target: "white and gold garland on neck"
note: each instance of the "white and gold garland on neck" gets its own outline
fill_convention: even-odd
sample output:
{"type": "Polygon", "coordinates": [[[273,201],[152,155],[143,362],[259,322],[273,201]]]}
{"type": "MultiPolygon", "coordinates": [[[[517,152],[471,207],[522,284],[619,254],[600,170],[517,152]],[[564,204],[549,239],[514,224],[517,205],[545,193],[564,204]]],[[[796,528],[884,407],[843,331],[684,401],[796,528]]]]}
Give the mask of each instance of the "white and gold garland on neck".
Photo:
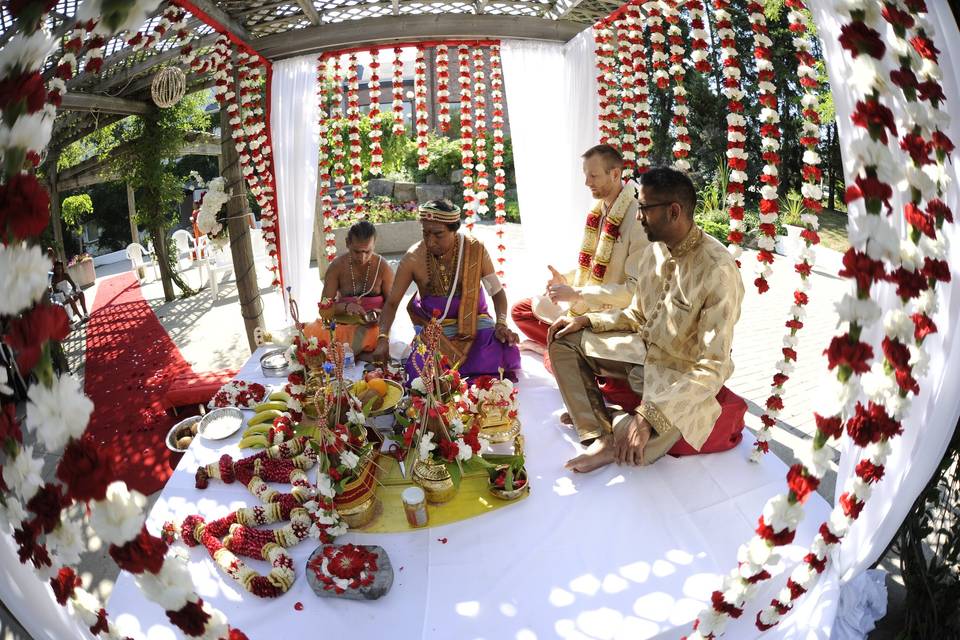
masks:
{"type": "Polygon", "coordinates": [[[601,221],[605,218],[602,210],[603,200],[598,200],[587,216],[579,258],[579,266],[575,277],[574,286],[582,286],[602,284],[609,264],[614,246],[620,235],[620,224],[634,197],[635,187],[633,183],[626,183],[607,214],[601,230],[601,221]]]}

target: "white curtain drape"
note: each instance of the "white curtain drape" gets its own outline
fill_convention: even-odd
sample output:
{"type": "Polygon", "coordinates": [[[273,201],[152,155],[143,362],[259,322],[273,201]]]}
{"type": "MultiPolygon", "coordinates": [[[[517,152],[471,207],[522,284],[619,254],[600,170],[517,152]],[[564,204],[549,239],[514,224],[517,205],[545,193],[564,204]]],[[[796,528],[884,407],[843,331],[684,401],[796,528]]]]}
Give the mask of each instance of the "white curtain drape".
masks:
{"type": "Polygon", "coordinates": [[[304,286],[309,268],[318,179],[319,115],[315,56],[303,56],[276,63],[273,68],[271,95],[271,129],[275,170],[280,234],[279,240],[284,285],[289,288],[289,295],[298,302],[300,310],[314,309],[317,301],[303,299],[307,290],[304,286]]]}
{"type": "MultiPolygon", "coordinates": [[[[591,204],[589,191],[583,185],[580,154],[599,140],[598,112],[592,30],[586,30],[566,44],[505,39],[501,44],[505,94],[510,123],[519,201],[526,246],[544,257],[544,264],[552,263],[562,270],[575,267],[570,258],[577,255],[584,217],[591,204]]],[[[543,280],[550,275],[544,267],[543,280]]]]}
{"type": "MultiPolygon", "coordinates": [[[[876,487],[871,498],[842,544],[830,570],[833,574],[825,586],[838,579],[843,583],[833,636],[839,638],[863,637],[872,627],[872,621],[883,608],[885,591],[877,588],[876,578],[863,572],[879,559],[898,529],[901,522],[942,458],[960,415],[960,395],[956,381],[960,375],[960,273],[960,236],[951,228],[947,233],[951,248],[948,259],[952,267],[952,283],[940,286],[940,313],[934,318],[940,332],[927,338],[924,345],[931,355],[929,375],[919,381],[923,392],[912,402],[912,409],[886,466],[886,476],[876,487]]],[[[843,89],[851,75],[850,58],[839,45],[839,20],[832,3],[827,0],[813,0],[809,3],[823,42],[826,65],[834,92],[838,129],[842,148],[847,149],[852,137],[851,114],[855,106],[855,97],[843,89]]],[[[943,72],[943,87],[952,119],[948,134],[952,140],[960,140],[960,70],[955,62],[960,60],[960,35],[947,3],[927,3],[930,19],[936,30],[935,43],[941,50],[940,65],[943,72]]],[[[840,495],[860,459],[861,451],[848,443],[842,452],[836,487],[836,498],[840,495]]],[[[951,189],[945,199],[954,212],[960,211],[960,198],[957,187],[960,177],[955,163],[948,168],[953,180],[951,189]]],[[[886,288],[882,305],[885,310],[899,304],[891,290],[886,288]]],[[[904,200],[901,193],[894,193],[894,211],[902,211],[904,200]]],[[[837,607],[836,597],[822,598],[822,607],[837,607]]],[[[903,108],[896,104],[894,111],[900,124],[903,108]]],[[[807,596],[819,601],[821,594],[819,588],[807,596]]],[[[850,160],[845,158],[845,168],[850,176],[850,160]]]]}

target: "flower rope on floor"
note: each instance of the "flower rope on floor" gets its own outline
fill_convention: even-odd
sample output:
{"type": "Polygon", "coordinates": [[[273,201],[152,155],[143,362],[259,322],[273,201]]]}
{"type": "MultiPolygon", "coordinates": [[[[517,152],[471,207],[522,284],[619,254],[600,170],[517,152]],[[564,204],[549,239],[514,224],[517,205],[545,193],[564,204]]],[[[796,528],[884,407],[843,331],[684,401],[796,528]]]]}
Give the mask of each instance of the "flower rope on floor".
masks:
{"type": "Polygon", "coordinates": [[[810,18],[801,0],[788,0],[790,31],[794,34],[793,41],[796,52],[799,80],[805,91],[801,101],[803,120],[800,142],[805,148],[803,171],[804,183],[802,187],[804,213],[800,216],[805,229],[801,234],[804,244],[794,268],[799,278],[799,282],[794,292],[794,304],[791,308],[786,324],[787,332],[783,340],[782,357],[775,366],[776,370],[771,385],[771,393],[766,401],[751,460],[756,461],[769,450],[770,429],[775,425],[783,404],[784,387],[794,370],[797,357],[798,334],[806,314],[805,308],[809,302],[810,283],[809,278],[815,263],[815,245],[820,243],[818,214],[821,210],[819,184],[822,176],[818,166],[820,159],[816,152],[820,139],[820,119],[816,107],[818,102],[817,91],[819,84],[813,64],[812,50],[814,45],[810,27],[810,18]]]}

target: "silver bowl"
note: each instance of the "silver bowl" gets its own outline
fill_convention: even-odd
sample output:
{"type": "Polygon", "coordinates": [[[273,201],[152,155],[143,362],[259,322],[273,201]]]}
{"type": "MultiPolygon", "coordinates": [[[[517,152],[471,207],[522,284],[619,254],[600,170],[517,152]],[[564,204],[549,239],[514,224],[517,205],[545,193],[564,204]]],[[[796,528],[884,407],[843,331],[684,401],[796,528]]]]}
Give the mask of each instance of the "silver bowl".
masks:
{"type": "Polygon", "coordinates": [[[281,377],[285,378],[289,373],[289,364],[286,359],[285,353],[285,349],[273,349],[266,352],[260,357],[260,365],[262,373],[266,377],[281,377]]]}
{"type": "Polygon", "coordinates": [[[244,418],[240,409],[233,407],[226,407],[213,410],[205,415],[198,426],[198,435],[209,440],[220,440],[229,437],[243,426],[244,418]]]}
{"type": "MultiPolygon", "coordinates": [[[[169,431],[165,440],[167,448],[172,451],[181,453],[187,450],[179,448],[176,444],[177,439],[176,436],[177,432],[184,428],[201,421],[203,417],[198,415],[189,417],[173,425],[169,431]]],[[[198,434],[199,432],[199,424],[198,426],[198,434]]]]}

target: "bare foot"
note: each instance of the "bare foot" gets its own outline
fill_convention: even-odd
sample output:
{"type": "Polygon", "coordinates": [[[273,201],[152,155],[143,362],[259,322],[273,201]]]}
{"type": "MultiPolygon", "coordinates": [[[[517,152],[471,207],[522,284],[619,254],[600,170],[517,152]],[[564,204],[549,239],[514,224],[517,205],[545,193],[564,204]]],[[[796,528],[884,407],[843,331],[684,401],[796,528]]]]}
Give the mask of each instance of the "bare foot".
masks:
{"type": "Polygon", "coordinates": [[[559,420],[561,424],[571,426],[573,425],[573,422],[569,412],[563,412],[560,417],[559,420]]]}
{"type": "Polygon", "coordinates": [[[590,445],[585,453],[570,460],[566,463],[565,467],[575,472],[582,473],[587,473],[600,468],[615,461],[615,449],[612,436],[606,435],[596,440],[590,445]]]}
{"type": "Polygon", "coordinates": [[[537,354],[543,356],[546,352],[546,347],[539,343],[532,340],[527,339],[522,341],[518,344],[519,349],[529,351],[537,354]]]}

